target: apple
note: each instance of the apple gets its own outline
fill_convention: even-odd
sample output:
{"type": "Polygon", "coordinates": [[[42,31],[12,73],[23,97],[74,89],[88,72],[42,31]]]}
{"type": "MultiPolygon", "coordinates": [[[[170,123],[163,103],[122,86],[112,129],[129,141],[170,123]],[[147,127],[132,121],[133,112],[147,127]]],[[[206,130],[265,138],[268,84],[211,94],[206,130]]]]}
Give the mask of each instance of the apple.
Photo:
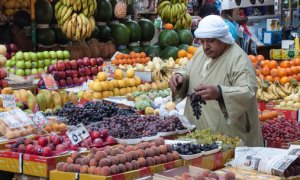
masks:
{"type": "Polygon", "coordinates": [[[33,154],[34,152],[34,145],[30,144],[29,144],[27,145],[26,146],[26,154],[33,154]]]}
{"type": "Polygon", "coordinates": [[[51,64],[51,60],[49,59],[45,59],[44,62],[45,66],[49,66],[51,64]]]}
{"type": "Polygon", "coordinates": [[[65,69],[69,70],[70,68],[71,70],[71,65],[70,61],[66,60],[68,61],[64,61],[65,67],[65,69]]]}
{"type": "Polygon", "coordinates": [[[45,73],[47,73],[47,66],[46,66],[43,68],[45,73]]]}
{"type": "Polygon", "coordinates": [[[55,147],[53,143],[49,143],[49,145],[48,143],[46,147],[49,147],[51,151],[54,151],[55,149],[55,147]]]}
{"type": "Polygon", "coordinates": [[[96,138],[95,140],[94,138],[93,144],[94,146],[101,147],[103,146],[103,140],[100,138],[96,138]]]}
{"type": "Polygon", "coordinates": [[[9,85],[7,81],[8,80],[2,79],[1,82],[1,87],[8,87],[9,85]]]}
{"type": "Polygon", "coordinates": [[[43,74],[44,72],[44,68],[39,68],[37,69],[39,74],[43,74]]]}
{"type": "Polygon", "coordinates": [[[16,71],[16,75],[21,76],[25,76],[25,71],[22,69],[17,69],[16,71]]]}
{"type": "Polygon", "coordinates": [[[17,44],[12,43],[10,44],[9,45],[9,49],[8,47],[9,51],[13,52],[17,52],[18,50],[17,46],[15,45],[17,44]]]}
{"type": "Polygon", "coordinates": [[[31,68],[38,68],[38,63],[36,62],[31,62],[32,66],[31,64],[31,68]]]}
{"type": "Polygon", "coordinates": [[[76,70],[77,68],[77,61],[76,60],[72,60],[70,61],[71,67],[71,69],[76,70]]]}
{"type": "Polygon", "coordinates": [[[62,152],[68,150],[68,147],[64,144],[59,144],[56,146],[56,150],[60,152],[62,152]]]}
{"type": "Polygon", "coordinates": [[[7,67],[11,67],[10,63],[11,65],[11,60],[7,60],[6,64],[4,65],[7,67]]]}
{"type": "Polygon", "coordinates": [[[38,60],[38,66],[39,68],[43,68],[45,65],[44,60],[38,60]]]}
{"type": "Polygon", "coordinates": [[[104,138],[108,137],[108,130],[106,129],[101,129],[99,133],[100,133],[100,137],[106,139],[104,138]]]}
{"type": "Polygon", "coordinates": [[[85,67],[89,67],[91,64],[91,62],[89,58],[88,57],[84,57],[83,59],[84,65],[85,67]]]}
{"type": "Polygon", "coordinates": [[[59,50],[57,51],[56,52],[58,60],[59,59],[64,59],[64,56],[63,51],[59,50]]]}
{"type": "Polygon", "coordinates": [[[32,144],[33,144],[33,140],[28,138],[25,138],[24,143],[25,145],[32,144]]]}
{"type": "Polygon", "coordinates": [[[34,154],[39,155],[41,155],[42,151],[42,147],[39,145],[35,145],[34,148],[34,154]]]}
{"type": "Polygon", "coordinates": [[[50,73],[54,71],[56,71],[56,66],[54,65],[49,65],[47,68],[47,72],[50,73]]]}
{"type": "Polygon", "coordinates": [[[23,52],[20,51],[16,53],[15,56],[17,61],[19,61],[24,60],[24,56],[23,52]]]}
{"type": "Polygon", "coordinates": [[[85,71],[85,75],[88,76],[91,74],[91,71],[89,67],[85,67],[84,69],[85,71]]]}
{"type": "Polygon", "coordinates": [[[80,84],[84,84],[82,83],[86,82],[86,77],[80,77],[79,80],[80,80],[80,84]]]}
{"type": "Polygon", "coordinates": [[[99,66],[103,66],[101,65],[105,62],[104,61],[101,57],[97,57],[99,58],[96,58],[98,67],[99,66]]]}
{"type": "Polygon", "coordinates": [[[39,79],[38,84],[39,89],[40,88],[44,88],[45,86],[44,80],[43,79],[39,79]]]}
{"type": "Polygon", "coordinates": [[[30,61],[31,57],[30,59],[30,53],[28,52],[24,52],[23,56],[24,54],[24,60],[26,61],[30,61]]]}
{"type": "Polygon", "coordinates": [[[25,62],[23,61],[17,61],[16,66],[18,69],[24,69],[25,67],[25,62]]]}
{"type": "Polygon", "coordinates": [[[35,69],[31,69],[32,76],[33,75],[34,75],[38,74],[38,70],[34,68],[35,69]]]}
{"type": "Polygon", "coordinates": [[[81,76],[85,76],[85,69],[83,68],[78,68],[78,75],[81,76]]]}
{"type": "Polygon", "coordinates": [[[105,140],[105,142],[107,142],[109,144],[115,144],[116,142],[116,141],[112,136],[108,136],[105,140]]]}
{"type": "Polygon", "coordinates": [[[55,59],[50,61],[52,62],[51,63],[52,65],[57,63],[57,60],[55,59]]]}
{"type": "Polygon", "coordinates": [[[52,155],[52,151],[51,151],[50,147],[43,147],[42,150],[42,156],[43,156],[47,157],[52,155]]]}
{"type": "MultiPolygon", "coordinates": [[[[54,58],[51,58],[49,51],[45,51],[43,52],[43,56],[44,58],[42,59],[51,59],[49,58],[54,59],[54,58]]],[[[55,58],[55,59],[56,59],[57,58],[55,58]]]]}
{"type": "Polygon", "coordinates": [[[64,79],[60,79],[59,82],[59,86],[62,87],[66,87],[66,81],[64,79]]]}
{"type": "Polygon", "coordinates": [[[64,69],[65,71],[65,66],[64,61],[60,60],[57,62],[57,70],[63,71],[64,69]]]}
{"type": "Polygon", "coordinates": [[[93,138],[92,139],[100,138],[100,133],[97,131],[92,131],[93,132],[89,135],[93,138]]]}
{"type": "Polygon", "coordinates": [[[97,65],[97,61],[96,58],[90,58],[91,66],[96,66],[97,65]]]}
{"type": "Polygon", "coordinates": [[[91,72],[91,75],[97,75],[98,74],[98,70],[97,66],[94,66],[90,68],[91,72]]]}
{"type": "Polygon", "coordinates": [[[31,74],[31,69],[25,69],[25,74],[26,76],[30,76],[31,74]]]}
{"type": "Polygon", "coordinates": [[[3,79],[7,77],[7,73],[5,69],[1,68],[0,69],[0,79],[3,79]]]}
{"type": "Polygon", "coordinates": [[[65,71],[66,73],[67,78],[68,77],[72,77],[73,73],[72,70],[67,70],[65,71]]]}
{"type": "Polygon", "coordinates": [[[44,53],[42,52],[37,52],[38,61],[39,60],[41,60],[45,58],[44,55],[44,53]]]}
{"type": "Polygon", "coordinates": [[[30,60],[33,61],[38,61],[39,59],[37,53],[31,52],[30,53],[30,60]]]}
{"type": "Polygon", "coordinates": [[[98,66],[98,72],[102,72],[102,66],[98,66]]]}
{"type": "Polygon", "coordinates": [[[66,72],[64,71],[58,71],[58,77],[61,79],[65,79],[66,77],[66,72]]]}
{"type": "Polygon", "coordinates": [[[12,68],[10,68],[9,71],[9,73],[15,74],[16,72],[16,70],[12,68]]]}
{"type": "Polygon", "coordinates": [[[80,69],[80,67],[84,67],[84,61],[82,59],[78,59],[77,61],[77,65],[80,69]]]}
{"type": "Polygon", "coordinates": [[[53,143],[56,147],[59,143],[60,145],[64,140],[65,139],[61,136],[55,136],[53,139],[53,143]]]}
{"type": "Polygon", "coordinates": [[[80,82],[79,78],[75,77],[73,77],[73,81],[74,85],[79,85],[80,83],[80,82]]]}
{"type": "Polygon", "coordinates": [[[25,63],[25,68],[27,69],[31,69],[32,65],[30,61],[25,61],[24,65],[25,63]]]}
{"type": "Polygon", "coordinates": [[[65,50],[64,49],[63,54],[64,59],[69,59],[70,58],[70,54],[69,51],[65,50]]]}
{"type": "Polygon", "coordinates": [[[41,147],[45,147],[48,143],[48,139],[45,137],[39,137],[38,140],[38,145],[43,146],[41,147]]]}
{"type": "Polygon", "coordinates": [[[70,150],[78,151],[79,147],[76,143],[76,145],[72,144],[70,146],[70,150]]]}
{"type": "MultiPolygon", "coordinates": [[[[16,65],[16,61],[11,59],[9,65],[9,67],[14,67],[16,65]]],[[[8,66],[7,63],[6,66],[8,66]]]]}
{"type": "Polygon", "coordinates": [[[49,54],[50,54],[50,58],[53,59],[57,59],[58,57],[56,52],[54,51],[50,51],[49,54]]]}
{"type": "Polygon", "coordinates": [[[86,76],[86,80],[88,81],[89,80],[93,80],[91,76],[86,76]]]}
{"type": "Polygon", "coordinates": [[[78,71],[76,70],[72,70],[72,76],[70,77],[76,78],[74,77],[78,77],[78,71]]]}
{"type": "Polygon", "coordinates": [[[73,79],[71,77],[67,77],[66,80],[66,85],[69,86],[73,85],[73,79]]]}

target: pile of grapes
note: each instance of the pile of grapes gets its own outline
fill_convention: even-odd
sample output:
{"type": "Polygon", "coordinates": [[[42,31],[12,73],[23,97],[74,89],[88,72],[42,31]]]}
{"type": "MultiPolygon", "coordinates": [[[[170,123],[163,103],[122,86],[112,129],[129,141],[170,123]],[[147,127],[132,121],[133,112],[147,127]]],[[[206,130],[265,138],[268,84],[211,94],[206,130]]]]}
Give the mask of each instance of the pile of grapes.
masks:
{"type": "Polygon", "coordinates": [[[202,104],[206,105],[206,101],[202,99],[202,97],[197,95],[194,93],[193,92],[190,96],[190,104],[191,104],[194,116],[198,119],[200,118],[202,111],[202,104]]]}
{"type": "Polygon", "coordinates": [[[71,125],[76,125],[82,122],[85,126],[94,122],[98,122],[103,120],[103,118],[110,117],[118,115],[122,115],[126,116],[129,115],[136,114],[135,110],[132,108],[119,108],[117,104],[113,103],[106,103],[102,101],[99,101],[95,102],[89,102],[87,103],[82,107],[75,106],[73,103],[68,103],[63,106],[55,115],[63,117],[66,117],[68,120],[68,124],[71,125]]]}
{"type": "Polygon", "coordinates": [[[173,145],[173,150],[177,151],[179,154],[186,155],[192,155],[200,153],[205,151],[209,151],[215,149],[216,149],[220,146],[214,142],[211,144],[202,144],[184,143],[178,143],[173,145]]]}

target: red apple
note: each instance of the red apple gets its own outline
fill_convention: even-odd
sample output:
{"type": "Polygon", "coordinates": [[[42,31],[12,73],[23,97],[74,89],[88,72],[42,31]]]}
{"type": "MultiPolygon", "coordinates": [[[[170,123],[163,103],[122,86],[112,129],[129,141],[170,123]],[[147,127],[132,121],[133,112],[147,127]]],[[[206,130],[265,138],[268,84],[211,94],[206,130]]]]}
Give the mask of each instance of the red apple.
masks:
{"type": "Polygon", "coordinates": [[[50,148],[48,147],[43,147],[42,152],[42,156],[43,156],[47,157],[52,155],[52,152],[50,148]]]}
{"type": "Polygon", "coordinates": [[[76,70],[72,70],[72,76],[70,77],[76,78],[74,77],[78,77],[78,71],[76,70]]]}
{"type": "Polygon", "coordinates": [[[59,86],[61,87],[65,87],[66,86],[66,82],[65,79],[60,79],[59,82],[59,86]]]}
{"type": "Polygon", "coordinates": [[[87,77],[80,77],[80,79],[79,79],[81,84],[82,84],[87,81],[86,78],[87,77]]]}
{"type": "Polygon", "coordinates": [[[70,61],[71,67],[72,70],[76,70],[77,68],[77,61],[76,60],[72,60],[70,61]]]}
{"type": "Polygon", "coordinates": [[[39,155],[41,155],[42,151],[42,147],[39,145],[35,145],[34,148],[34,154],[39,155]]]}
{"type": "Polygon", "coordinates": [[[66,72],[64,71],[58,71],[58,75],[59,79],[64,79],[68,76],[66,76],[66,72]]]}
{"type": "Polygon", "coordinates": [[[92,66],[96,66],[97,65],[97,61],[96,58],[90,58],[91,67],[92,66]]]}
{"type": "Polygon", "coordinates": [[[93,66],[92,68],[91,66],[91,75],[97,75],[98,74],[98,70],[97,66],[93,66]]]}
{"type": "Polygon", "coordinates": [[[26,145],[31,144],[33,144],[33,140],[28,138],[27,137],[24,141],[25,146],[26,145]]]}
{"type": "Polygon", "coordinates": [[[57,63],[57,70],[61,71],[65,70],[65,64],[63,60],[59,60],[57,63]]]}
{"type": "Polygon", "coordinates": [[[107,142],[109,144],[115,144],[116,142],[116,141],[112,136],[108,136],[105,140],[105,142],[107,142]]]}
{"type": "Polygon", "coordinates": [[[93,80],[91,76],[86,76],[86,80],[88,81],[89,80],[93,80]]]}
{"type": "Polygon", "coordinates": [[[68,77],[72,77],[73,73],[73,70],[67,70],[65,71],[66,73],[67,78],[68,77]]]}
{"type": "Polygon", "coordinates": [[[73,79],[71,77],[67,77],[66,80],[66,85],[69,86],[73,85],[73,79]]]}
{"type": "Polygon", "coordinates": [[[91,66],[91,62],[89,58],[88,57],[84,57],[83,59],[84,63],[84,66],[87,67],[91,66]]]}
{"type": "Polygon", "coordinates": [[[78,68],[78,74],[80,77],[85,76],[85,69],[83,68],[78,68]]]}
{"type": "Polygon", "coordinates": [[[26,148],[25,144],[20,144],[18,147],[18,152],[21,153],[25,153],[26,152],[26,148]]]}
{"type": "Polygon", "coordinates": [[[78,151],[79,147],[78,145],[71,144],[70,149],[76,151],[78,151]]]}
{"type": "Polygon", "coordinates": [[[89,76],[91,73],[90,67],[86,67],[84,68],[85,72],[85,76],[89,76]]]}
{"type": "Polygon", "coordinates": [[[103,145],[103,140],[100,138],[96,138],[95,140],[94,138],[93,145],[95,146],[102,147],[103,145]]]}
{"type": "Polygon", "coordinates": [[[68,149],[68,147],[64,144],[59,144],[56,146],[56,150],[62,152],[60,151],[64,151],[68,149]]]}
{"type": "Polygon", "coordinates": [[[56,64],[52,64],[54,65],[49,65],[47,68],[47,73],[53,73],[51,72],[56,71],[56,64]]]}
{"type": "Polygon", "coordinates": [[[34,152],[34,145],[30,144],[29,144],[27,145],[26,146],[26,154],[33,154],[34,152]]]}
{"type": "Polygon", "coordinates": [[[99,66],[103,66],[101,65],[105,62],[104,61],[101,57],[97,57],[99,58],[96,58],[98,67],[99,66]]]}
{"type": "Polygon", "coordinates": [[[55,80],[59,80],[59,78],[58,71],[55,71],[51,72],[51,73],[55,80]]]}
{"type": "Polygon", "coordinates": [[[93,131],[90,135],[92,139],[100,138],[100,133],[97,131],[93,131]]]}
{"type": "Polygon", "coordinates": [[[84,67],[84,61],[82,59],[78,59],[77,61],[77,65],[80,69],[80,67],[84,67]]]}
{"type": "Polygon", "coordinates": [[[62,136],[56,136],[55,138],[54,136],[53,143],[56,147],[57,145],[62,143],[64,139],[62,136]]]}
{"type": "Polygon", "coordinates": [[[1,82],[2,89],[4,87],[8,87],[9,85],[7,81],[8,80],[2,79],[1,82]]]}
{"type": "Polygon", "coordinates": [[[38,140],[38,145],[43,146],[41,147],[45,147],[48,143],[48,139],[45,137],[40,137],[38,140]]]}
{"type": "Polygon", "coordinates": [[[79,78],[75,77],[74,76],[73,81],[74,85],[79,85],[80,83],[80,82],[79,78]]]}
{"type": "Polygon", "coordinates": [[[55,133],[51,133],[49,137],[50,141],[53,142],[54,140],[58,135],[55,133]]]}
{"type": "Polygon", "coordinates": [[[102,72],[102,66],[98,66],[98,72],[102,72]]]}
{"type": "Polygon", "coordinates": [[[70,68],[71,70],[71,65],[70,61],[66,60],[64,62],[65,65],[65,69],[69,70],[70,68]]]}
{"type": "Polygon", "coordinates": [[[1,68],[0,69],[0,79],[3,79],[7,77],[7,73],[5,69],[1,68]]]}
{"type": "Polygon", "coordinates": [[[106,129],[101,129],[99,133],[100,133],[100,137],[104,139],[108,137],[108,130],[106,129]]]}
{"type": "Polygon", "coordinates": [[[55,149],[55,147],[53,143],[49,143],[46,147],[49,147],[51,150],[52,151],[56,150],[55,149]]]}

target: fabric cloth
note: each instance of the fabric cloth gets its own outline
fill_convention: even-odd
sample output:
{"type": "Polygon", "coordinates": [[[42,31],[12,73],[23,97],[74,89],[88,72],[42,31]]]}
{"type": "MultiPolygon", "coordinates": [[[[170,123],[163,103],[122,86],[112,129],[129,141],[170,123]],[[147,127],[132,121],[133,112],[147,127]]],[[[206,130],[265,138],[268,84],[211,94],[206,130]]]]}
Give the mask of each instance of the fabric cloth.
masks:
{"type": "Polygon", "coordinates": [[[238,36],[237,30],[234,24],[228,20],[226,19],[224,20],[227,25],[229,28],[229,30],[231,34],[235,41],[237,40],[238,36]]]}
{"type": "Polygon", "coordinates": [[[203,73],[203,66],[211,59],[205,55],[201,45],[193,58],[189,61],[185,69],[177,72],[183,75],[184,81],[182,85],[177,92],[172,94],[173,100],[175,102],[179,102],[186,97],[187,93],[191,93],[199,84],[212,85],[218,85],[221,87],[224,103],[220,103],[215,100],[207,101],[207,105],[202,105],[202,114],[199,120],[197,120],[193,113],[189,97],[187,99],[184,114],[191,123],[195,124],[198,130],[211,128],[213,131],[234,137],[238,137],[243,140],[246,146],[263,146],[263,144],[258,117],[256,94],[257,88],[257,83],[254,69],[246,54],[235,42],[226,52],[219,57],[211,61],[203,73]],[[199,77],[204,73],[204,78],[199,77]],[[231,123],[227,123],[229,118],[231,123]]]}
{"type": "Polygon", "coordinates": [[[229,28],[225,22],[220,16],[216,15],[209,15],[204,18],[199,22],[198,27],[195,31],[194,33],[196,38],[216,38],[223,42],[227,44],[232,44],[235,42],[229,30],[229,28]]]}

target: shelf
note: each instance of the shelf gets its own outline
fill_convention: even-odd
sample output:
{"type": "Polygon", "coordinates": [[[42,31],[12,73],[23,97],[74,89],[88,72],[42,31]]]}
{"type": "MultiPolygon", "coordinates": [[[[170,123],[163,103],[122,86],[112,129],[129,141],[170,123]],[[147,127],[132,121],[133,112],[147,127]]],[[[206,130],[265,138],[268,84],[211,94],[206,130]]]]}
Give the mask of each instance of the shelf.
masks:
{"type": "Polygon", "coordinates": [[[249,16],[247,17],[248,19],[247,23],[254,23],[259,22],[266,19],[280,18],[280,16],[278,15],[264,15],[262,16],[249,16]]]}

